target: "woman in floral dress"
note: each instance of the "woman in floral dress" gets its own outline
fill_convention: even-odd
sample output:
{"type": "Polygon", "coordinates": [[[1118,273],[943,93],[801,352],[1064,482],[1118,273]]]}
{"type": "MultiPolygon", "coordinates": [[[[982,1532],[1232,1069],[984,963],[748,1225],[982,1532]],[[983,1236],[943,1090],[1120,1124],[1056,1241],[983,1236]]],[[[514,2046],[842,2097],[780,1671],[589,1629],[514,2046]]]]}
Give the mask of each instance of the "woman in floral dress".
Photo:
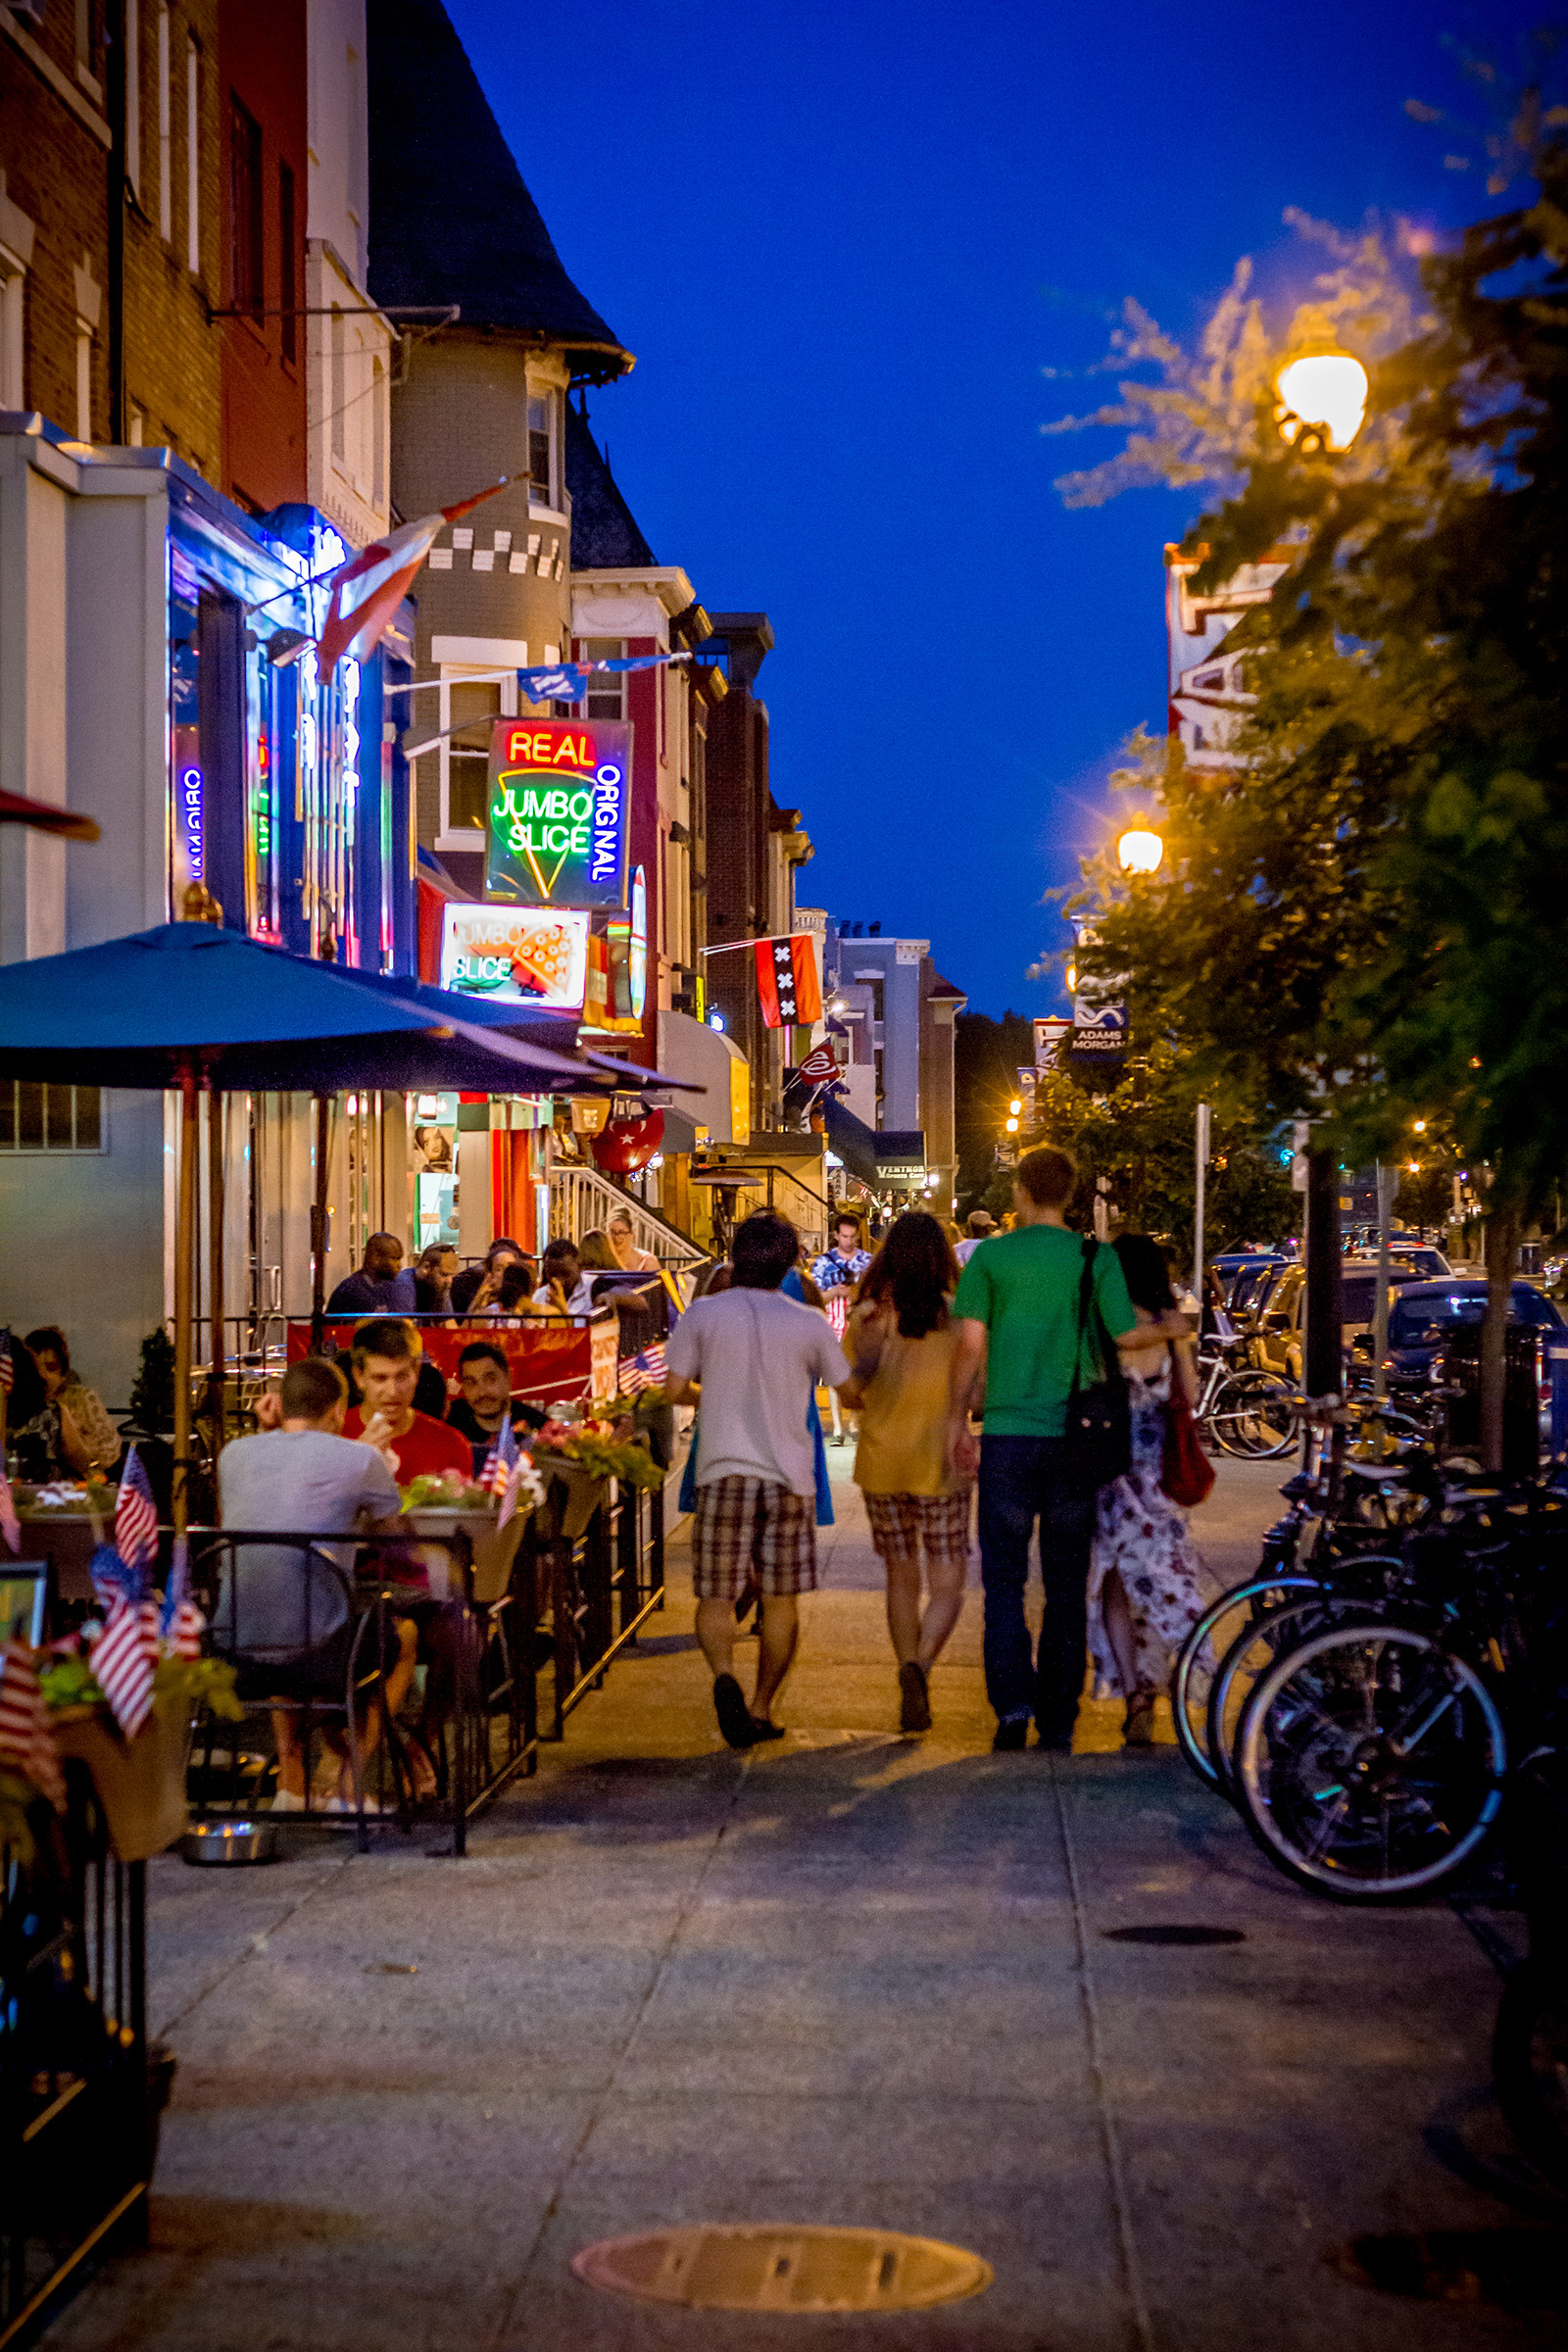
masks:
{"type": "MultiPolygon", "coordinates": [[[[1174,1655],[1204,1605],[1200,1589],[1201,1562],[1183,1508],[1161,1490],[1166,1405],[1173,1381],[1180,1381],[1190,1403],[1197,1399],[1190,1342],[1179,1342],[1138,1353],[1134,1370],[1125,1357],[1131,1412],[1131,1465],[1128,1473],[1100,1491],[1089,1585],[1089,1637],[1098,1692],[1126,1698],[1125,1745],[1152,1744],[1155,1695],[1168,1687],[1174,1655]]],[[[1175,1306],[1165,1255],[1147,1236],[1124,1235],[1114,1244],[1140,1324],[1152,1324],[1175,1306]]]]}

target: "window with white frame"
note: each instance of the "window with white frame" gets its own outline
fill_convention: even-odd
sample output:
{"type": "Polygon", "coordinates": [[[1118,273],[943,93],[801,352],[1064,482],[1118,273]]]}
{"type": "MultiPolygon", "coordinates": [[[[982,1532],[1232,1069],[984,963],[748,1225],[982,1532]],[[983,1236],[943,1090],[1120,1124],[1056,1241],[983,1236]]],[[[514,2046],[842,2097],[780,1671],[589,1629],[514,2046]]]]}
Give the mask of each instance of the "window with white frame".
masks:
{"type": "MultiPolygon", "coordinates": [[[[625,673],[601,673],[589,676],[586,714],[589,718],[603,720],[619,720],[625,717],[625,673]]],[[[587,662],[624,658],[624,641],[618,639],[591,638],[582,641],[582,659],[587,662]]]]}
{"type": "Polygon", "coordinates": [[[99,1088],[0,1080],[0,1152],[100,1152],[104,1148],[104,1125],[99,1088]]]}
{"type": "Polygon", "coordinates": [[[482,722],[517,713],[515,678],[498,680],[461,665],[442,664],[438,694],[442,739],[440,746],[440,847],[480,851],[484,846],[487,815],[489,730],[482,722]],[[466,721],[480,722],[463,728],[456,741],[448,731],[466,721]]]}
{"type": "Polygon", "coordinates": [[[25,270],[11,253],[0,247],[0,409],[20,411],[25,408],[24,334],[25,270]]]}
{"type": "Polygon", "coordinates": [[[531,507],[552,512],[561,512],[560,483],[561,473],[560,461],[559,393],[552,388],[530,388],[527,401],[528,451],[531,507]]]}

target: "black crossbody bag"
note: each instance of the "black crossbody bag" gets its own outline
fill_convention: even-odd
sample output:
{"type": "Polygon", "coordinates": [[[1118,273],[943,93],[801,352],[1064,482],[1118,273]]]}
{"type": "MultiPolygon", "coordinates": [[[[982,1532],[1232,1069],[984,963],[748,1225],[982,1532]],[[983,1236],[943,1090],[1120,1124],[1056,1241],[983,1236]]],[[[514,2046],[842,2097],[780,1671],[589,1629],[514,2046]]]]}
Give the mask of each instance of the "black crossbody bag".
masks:
{"type": "Polygon", "coordinates": [[[1099,1244],[1092,1235],[1084,1237],[1073,1381],[1066,1408],[1065,1432],[1069,1445],[1069,1467],[1083,1485],[1096,1491],[1128,1472],[1132,1458],[1128,1387],[1119,1365],[1119,1352],[1093,1297],[1094,1260],[1099,1244]],[[1082,1375],[1086,1343],[1090,1336],[1091,1310],[1102,1377],[1085,1386],[1082,1375]]]}

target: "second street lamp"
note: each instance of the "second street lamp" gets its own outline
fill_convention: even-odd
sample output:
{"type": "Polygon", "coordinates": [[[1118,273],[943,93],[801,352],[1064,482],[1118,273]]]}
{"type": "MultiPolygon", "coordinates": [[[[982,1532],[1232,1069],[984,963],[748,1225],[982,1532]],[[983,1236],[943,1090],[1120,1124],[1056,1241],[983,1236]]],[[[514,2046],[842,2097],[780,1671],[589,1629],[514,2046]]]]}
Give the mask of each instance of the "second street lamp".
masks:
{"type": "Polygon", "coordinates": [[[1117,858],[1123,870],[1131,874],[1152,874],[1156,871],[1162,859],[1164,846],[1162,838],[1148,822],[1140,822],[1122,833],[1117,843],[1117,858]]]}

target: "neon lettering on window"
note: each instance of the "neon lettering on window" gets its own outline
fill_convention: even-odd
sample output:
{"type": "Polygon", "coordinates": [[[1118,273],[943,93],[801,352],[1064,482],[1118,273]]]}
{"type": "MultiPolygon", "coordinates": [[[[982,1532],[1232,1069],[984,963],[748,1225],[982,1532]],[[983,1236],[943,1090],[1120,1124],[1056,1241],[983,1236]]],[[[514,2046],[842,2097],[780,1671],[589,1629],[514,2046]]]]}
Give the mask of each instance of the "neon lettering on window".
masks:
{"type": "Polygon", "coordinates": [[[199,765],[191,764],[180,769],[178,780],[178,820],[191,880],[204,879],[204,779],[199,765]]]}

